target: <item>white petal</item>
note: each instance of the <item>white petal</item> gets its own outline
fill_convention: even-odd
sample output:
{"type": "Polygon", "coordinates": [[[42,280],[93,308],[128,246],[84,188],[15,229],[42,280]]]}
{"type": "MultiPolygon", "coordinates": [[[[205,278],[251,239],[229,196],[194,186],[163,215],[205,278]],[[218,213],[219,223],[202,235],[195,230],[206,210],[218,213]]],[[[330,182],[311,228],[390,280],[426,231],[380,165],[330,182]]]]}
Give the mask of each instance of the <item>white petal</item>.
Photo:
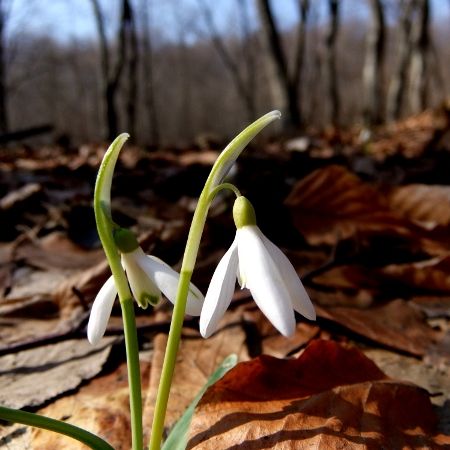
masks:
{"type": "Polygon", "coordinates": [[[288,259],[279,248],[270,241],[258,228],[259,234],[264,244],[271,256],[283,279],[290,296],[294,310],[298,312],[309,320],[316,320],[316,313],[313,305],[296,271],[288,259]]]}
{"type": "Polygon", "coordinates": [[[113,277],[111,276],[102,287],[98,293],[93,303],[87,328],[87,334],[89,342],[93,345],[98,343],[104,335],[107,325],[117,293],[113,277]]]}
{"type": "Polygon", "coordinates": [[[285,336],[289,336],[293,334],[295,330],[295,317],[289,293],[279,272],[268,251],[262,241],[258,233],[256,226],[245,226],[238,229],[237,234],[238,250],[240,269],[246,281],[246,287],[250,289],[253,297],[258,306],[279,332],[285,336]]]}
{"type": "Polygon", "coordinates": [[[217,325],[222,316],[223,316],[231,301],[235,286],[238,260],[237,243],[235,238],[231,246],[221,259],[212,277],[205,299],[200,318],[200,332],[204,338],[208,337],[217,329],[217,325]]]}
{"type": "Polygon", "coordinates": [[[156,284],[151,274],[146,273],[145,268],[141,267],[140,261],[147,257],[139,246],[137,249],[132,252],[122,254],[122,263],[127,275],[130,287],[134,297],[137,302],[142,308],[146,308],[149,302],[154,305],[157,304],[161,297],[161,293],[156,284]]]}
{"type": "MultiPolygon", "coordinates": [[[[169,301],[174,304],[176,296],[178,285],[180,275],[166,263],[154,256],[144,255],[144,257],[139,259],[139,264],[152,279],[155,283],[160,291],[164,294],[169,301]]],[[[190,284],[186,307],[186,313],[193,316],[197,316],[200,315],[204,299],[203,295],[197,287],[191,283],[190,284]]]]}

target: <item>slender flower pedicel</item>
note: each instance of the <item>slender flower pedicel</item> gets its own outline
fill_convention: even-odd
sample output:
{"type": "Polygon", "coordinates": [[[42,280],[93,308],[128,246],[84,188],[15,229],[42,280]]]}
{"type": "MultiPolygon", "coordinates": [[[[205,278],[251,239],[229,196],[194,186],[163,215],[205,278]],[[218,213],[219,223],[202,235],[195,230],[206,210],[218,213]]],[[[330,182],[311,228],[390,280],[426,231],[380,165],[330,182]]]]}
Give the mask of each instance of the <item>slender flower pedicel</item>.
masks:
{"type": "Polygon", "coordinates": [[[294,310],[311,320],[315,320],[316,316],[314,308],[309,297],[292,265],[284,254],[268,239],[264,235],[256,224],[255,212],[250,202],[245,197],[241,196],[236,199],[233,210],[233,214],[237,230],[234,241],[217,266],[208,289],[200,319],[200,331],[203,337],[209,337],[217,328],[218,323],[228,307],[231,301],[237,277],[242,288],[246,287],[250,290],[257,305],[280,333],[286,336],[291,336],[295,330],[295,317],[294,310]]]}

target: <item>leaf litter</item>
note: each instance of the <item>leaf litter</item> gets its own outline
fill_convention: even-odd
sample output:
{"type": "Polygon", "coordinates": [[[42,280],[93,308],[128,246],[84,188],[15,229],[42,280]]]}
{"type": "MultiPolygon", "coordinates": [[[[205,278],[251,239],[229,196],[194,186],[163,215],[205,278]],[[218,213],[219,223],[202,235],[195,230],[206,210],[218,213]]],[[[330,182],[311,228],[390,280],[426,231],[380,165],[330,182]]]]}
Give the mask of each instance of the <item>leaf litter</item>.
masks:
{"type": "MultiPolygon", "coordinates": [[[[424,114],[375,133],[373,141],[364,149],[351,134],[313,136],[310,150],[300,153],[286,151],[280,143],[248,149],[232,176],[258,210],[258,225],[293,261],[319,311],[317,324],[298,319],[297,332],[290,340],[279,336],[256,308],[248,292],[236,290],[231,306],[216,333],[207,341],[199,337],[197,319],[187,318],[166,425],[170,429],[212,372],[229,353],[238,353],[242,362],[220,382],[208,390],[194,415],[188,448],[311,448],[399,448],[444,448],[449,444],[450,374],[448,277],[450,249],[449,190],[442,169],[450,157],[446,142],[433,138],[446,126],[438,114],[424,114]]],[[[86,427],[108,439],[117,449],[128,448],[129,421],[123,351],[110,351],[121,331],[120,309],[115,306],[102,352],[85,346],[85,327],[90,305],[109,272],[99,245],[90,206],[96,171],[104,147],[84,146],[70,156],[55,148],[2,150],[0,188],[2,232],[0,247],[0,349],[3,372],[19,383],[21,395],[13,395],[6,380],[2,400],[86,427]],[[68,377],[60,374],[79,362],[81,366],[68,377]],[[33,387],[44,384],[50,388],[39,394],[33,387]],[[29,362],[42,359],[41,368],[29,362]]],[[[196,198],[217,150],[165,149],[150,153],[135,147],[124,150],[113,185],[113,213],[119,224],[132,227],[141,237],[145,249],[178,268],[196,198]]],[[[171,310],[164,305],[153,311],[139,311],[137,316],[143,365],[145,416],[148,431],[171,310]]],[[[193,280],[204,292],[218,260],[232,241],[231,199],[223,195],[212,207],[193,280]]],[[[0,448],[79,448],[65,438],[19,426],[3,426],[0,448]]]]}

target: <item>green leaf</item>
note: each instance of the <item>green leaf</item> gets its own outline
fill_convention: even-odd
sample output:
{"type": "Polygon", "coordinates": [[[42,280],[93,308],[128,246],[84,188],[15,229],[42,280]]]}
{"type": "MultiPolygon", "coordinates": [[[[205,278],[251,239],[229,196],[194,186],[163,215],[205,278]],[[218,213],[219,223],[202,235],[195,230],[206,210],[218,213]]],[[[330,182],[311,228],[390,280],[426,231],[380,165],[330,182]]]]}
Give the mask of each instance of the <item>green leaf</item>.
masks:
{"type": "Polygon", "coordinates": [[[40,415],[20,410],[11,409],[6,407],[0,406],[0,418],[7,421],[19,423],[44,429],[68,436],[79,441],[94,450],[114,450],[114,448],[101,438],[83,429],[59,420],[57,420],[40,415]]]}
{"type": "Polygon", "coordinates": [[[191,403],[182,416],[174,426],[169,434],[168,438],[163,445],[162,450],[185,450],[187,444],[187,440],[189,428],[195,408],[208,388],[218,381],[221,378],[232,368],[236,365],[238,359],[237,355],[233,354],[228,356],[210,377],[206,383],[191,403]]]}

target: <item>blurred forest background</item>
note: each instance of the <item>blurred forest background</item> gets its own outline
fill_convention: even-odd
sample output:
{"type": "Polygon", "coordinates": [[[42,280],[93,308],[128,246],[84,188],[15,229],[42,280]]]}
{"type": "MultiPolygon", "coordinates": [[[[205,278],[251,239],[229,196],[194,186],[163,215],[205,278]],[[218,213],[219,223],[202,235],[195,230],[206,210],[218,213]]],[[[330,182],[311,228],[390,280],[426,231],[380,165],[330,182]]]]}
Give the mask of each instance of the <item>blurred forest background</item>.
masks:
{"type": "Polygon", "coordinates": [[[283,112],[283,131],[288,133],[301,128],[360,125],[367,127],[392,121],[442,103],[450,93],[450,30],[448,26],[450,2],[441,0],[221,0],[212,2],[207,0],[59,0],[48,2],[33,0],[0,0],[0,131],[3,143],[11,140],[9,133],[37,127],[35,131],[54,130],[53,135],[42,135],[38,143],[57,137],[74,145],[88,141],[112,138],[122,131],[128,131],[138,145],[189,144],[200,135],[227,137],[268,110],[279,109],[283,112]]]}

